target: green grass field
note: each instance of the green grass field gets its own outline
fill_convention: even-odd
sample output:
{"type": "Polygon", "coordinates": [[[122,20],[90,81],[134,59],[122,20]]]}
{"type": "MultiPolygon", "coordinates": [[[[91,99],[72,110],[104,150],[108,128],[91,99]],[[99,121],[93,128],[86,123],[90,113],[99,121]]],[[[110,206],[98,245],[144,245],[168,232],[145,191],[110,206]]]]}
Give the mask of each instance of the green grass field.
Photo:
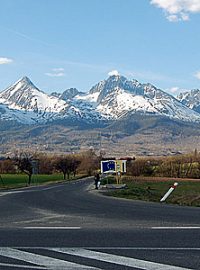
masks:
{"type": "MultiPolygon", "coordinates": [[[[25,174],[1,174],[0,183],[0,189],[11,188],[23,187],[27,186],[28,178],[29,177],[25,174]]],[[[36,185],[54,182],[64,181],[63,178],[63,174],[42,175],[37,174],[39,175],[33,175],[32,178],[31,185],[36,185]]],[[[70,180],[75,179],[83,177],[81,176],[83,175],[78,175],[74,178],[71,175],[70,180]]]]}
{"type": "MultiPolygon", "coordinates": [[[[133,179],[135,180],[126,180],[122,183],[126,183],[128,188],[123,190],[108,191],[107,195],[112,196],[130,199],[147,201],[158,202],[164,195],[173,184],[174,180],[170,181],[171,180],[165,181],[148,181],[142,180],[142,181],[133,179]]],[[[179,184],[177,187],[168,198],[165,203],[169,203],[181,205],[196,206],[200,206],[200,181],[195,181],[191,180],[185,181],[178,179],[175,181],[179,184]]],[[[115,182],[111,178],[109,182],[115,182]]]]}

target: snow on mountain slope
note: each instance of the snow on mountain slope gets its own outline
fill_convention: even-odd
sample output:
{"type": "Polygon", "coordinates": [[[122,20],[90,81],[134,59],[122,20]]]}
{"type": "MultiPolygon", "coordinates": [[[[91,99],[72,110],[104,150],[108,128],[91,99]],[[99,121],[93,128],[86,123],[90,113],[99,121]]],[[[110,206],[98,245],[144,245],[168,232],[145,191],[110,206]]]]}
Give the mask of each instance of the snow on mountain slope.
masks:
{"type": "Polygon", "coordinates": [[[152,114],[161,115],[174,119],[185,121],[189,121],[200,122],[200,114],[197,113],[189,109],[182,104],[176,99],[172,96],[157,88],[150,84],[140,84],[137,80],[128,81],[125,77],[118,75],[113,75],[115,76],[110,76],[107,80],[103,81],[94,86],[90,91],[90,95],[95,93],[98,94],[97,103],[97,111],[102,114],[105,118],[112,119],[117,119],[126,115],[134,113],[152,114]]]}
{"type": "Polygon", "coordinates": [[[96,122],[104,119],[100,112],[97,111],[96,108],[98,104],[97,101],[99,93],[95,93],[89,94],[91,93],[86,93],[84,94],[79,92],[69,103],[69,106],[67,112],[68,118],[70,114],[71,115],[76,116],[80,119],[79,120],[81,119],[87,122],[96,122]]]}
{"type": "Polygon", "coordinates": [[[21,110],[33,111],[38,113],[39,112],[43,113],[44,112],[57,112],[57,113],[66,108],[66,102],[55,97],[49,96],[40,90],[36,87],[34,85],[27,77],[24,77],[18,81],[13,85],[4,90],[5,91],[0,92],[0,102],[8,105],[10,107],[9,108],[21,110]]]}
{"type": "MultiPolygon", "coordinates": [[[[49,96],[37,88],[27,77],[24,77],[18,81],[13,85],[9,87],[0,93],[0,103],[7,105],[7,109],[13,109],[16,115],[18,111],[21,116],[23,113],[25,123],[36,122],[42,122],[57,117],[59,113],[65,111],[68,106],[66,102],[55,97],[49,96]]],[[[18,118],[21,119],[21,117],[18,118]]]]}
{"type": "Polygon", "coordinates": [[[144,90],[141,84],[136,80],[130,80],[132,81],[127,80],[124,76],[116,75],[112,75],[106,80],[100,82],[93,87],[91,89],[89,92],[91,94],[95,93],[99,93],[98,100],[96,101],[100,103],[108,94],[109,94],[113,92],[113,89],[118,88],[123,89],[129,92],[135,94],[142,95],[144,94],[144,90]]]}
{"type": "Polygon", "coordinates": [[[90,93],[92,94],[88,93],[90,94],[84,94],[80,95],[80,94],[76,96],[75,95],[75,100],[78,100],[84,102],[88,102],[94,105],[97,104],[98,96],[99,98],[99,93],[90,93]]]}
{"type": "Polygon", "coordinates": [[[0,104],[0,120],[11,121],[13,121],[25,124],[34,124],[35,122],[33,116],[34,113],[32,111],[32,113],[25,111],[13,109],[8,108],[8,106],[3,104],[0,104]]]}
{"type": "Polygon", "coordinates": [[[50,95],[50,96],[46,94],[40,90],[31,82],[29,78],[24,77],[13,85],[9,87],[0,93],[0,102],[8,107],[5,108],[12,110],[7,115],[10,120],[12,119],[21,122],[29,124],[30,123],[44,123],[50,121],[61,119],[71,118],[75,119],[88,121],[90,122],[95,120],[101,118],[101,117],[97,111],[96,113],[92,104],[92,97],[88,99],[87,95],[83,94],[74,88],[69,89],[65,91],[61,94],[56,93],[57,97],[50,95]],[[15,119],[13,112],[17,113],[18,111],[20,116],[15,119]],[[22,121],[19,119],[23,119],[22,121]]]}
{"type": "Polygon", "coordinates": [[[194,90],[183,92],[185,93],[180,93],[177,97],[177,98],[180,102],[188,107],[193,110],[199,113],[200,113],[200,89],[192,89],[194,90]]]}
{"type": "MultiPolygon", "coordinates": [[[[150,84],[142,84],[135,80],[129,80],[117,74],[111,76],[92,87],[88,93],[82,93],[74,88],[69,89],[60,94],[55,92],[54,96],[48,95],[36,88],[30,80],[26,76],[10,87],[0,93],[0,102],[7,106],[1,107],[7,110],[7,115],[12,115],[15,119],[14,114],[18,115],[17,118],[19,122],[22,117],[24,122],[32,123],[32,121],[40,123],[60,119],[71,119],[93,123],[105,120],[116,120],[126,116],[130,117],[134,114],[158,115],[167,117],[173,119],[189,122],[200,122],[200,114],[187,107],[172,96],[150,84]]],[[[5,117],[6,113],[0,116],[5,117]]]]}

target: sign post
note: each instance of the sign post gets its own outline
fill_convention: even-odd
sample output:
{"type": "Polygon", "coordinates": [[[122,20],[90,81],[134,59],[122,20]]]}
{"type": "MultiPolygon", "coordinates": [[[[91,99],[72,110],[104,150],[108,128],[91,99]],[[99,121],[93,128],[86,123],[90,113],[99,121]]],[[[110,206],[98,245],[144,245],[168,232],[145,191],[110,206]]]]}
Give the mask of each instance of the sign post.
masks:
{"type": "Polygon", "coordinates": [[[117,184],[119,184],[121,180],[121,175],[122,173],[126,173],[126,160],[107,160],[105,161],[101,161],[101,173],[115,173],[116,175],[116,180],[117,184]]]}

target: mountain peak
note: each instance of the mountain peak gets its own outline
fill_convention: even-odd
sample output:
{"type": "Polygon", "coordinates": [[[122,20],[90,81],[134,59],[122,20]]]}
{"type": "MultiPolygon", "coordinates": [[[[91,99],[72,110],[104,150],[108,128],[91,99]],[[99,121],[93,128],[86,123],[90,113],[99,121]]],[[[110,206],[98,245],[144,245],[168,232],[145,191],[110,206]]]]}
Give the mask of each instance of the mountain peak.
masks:
{"type": "Polygon", "coordinates": [[[29,82],[30,80],[27,76],[23,76],[21,79],[21,80],[29,82]]]}
{"type": "Polygon", "coordinates": [[[27,86],[27,84],[35,87],[35,86],[30,79],[26,76],[23,77],[16,82],[15,85],[19,83],[26,84],[27,86]]]}
{"type": "Polygon", "coordinates": [[[59,93],[55,92],[51,93],[51,96],[53,96],[65,101],[66,101],[73,98],[77,95],[83,93],[78,91],[80,90],[77,90],[77,88],[70,88],[66,90],[62,93],[59,93]]]}
{"type": "Polygon", "coordinates": [[[110,75],[106,80],[107,81],[124,81],[128,79],[122,75],[118,74],[112,74],[114,75],[110,75]]]}
{"type": "Polygon", "coordinates": [[[136,80],[129,80],[125,77],[121,75],[116,71],[112,71],[114,72],[111,72],[107,75],[111,75],[105,80],[100,82],[91,88],[90,93],[91,94],[99,92],[98,103],[102,101],[108,95],[117,89],[121,89],[125,91],[129,92],[136,95],[142,95],[144,94],[144,90],[141,84],[136,80]]]}
{"type": "Polygon", "coordinates": [[[24,76],[12,85],[7,88],[3,91],[1,93],[0,97],[1,99],[6,101],[7,104],[13,108],[20,109],[25,109],[27,110],[35,105],[35,100],[37,99],[37,96],[43,94],[43,92],[36,87],[27,76],[24,76]]]}
{"type": "Polygon", "coordinates": [[[36,117],[37,118],[39,114],[42,118],[47,116],[46,115],[46,114],[57,113],[64,109],[66,107],[66,103],[63,101],[55,97],[51,97],[47,94],[46,94],[35,86],[27,76],[24,76],[19,80],[15,83],[0,93],[0,99],[1,101],[9,106],[9,108],[20,110],[27,112],[29,111],[37,114],[34,116],[35,117],[31,116],[32,118],[36,117]]]}

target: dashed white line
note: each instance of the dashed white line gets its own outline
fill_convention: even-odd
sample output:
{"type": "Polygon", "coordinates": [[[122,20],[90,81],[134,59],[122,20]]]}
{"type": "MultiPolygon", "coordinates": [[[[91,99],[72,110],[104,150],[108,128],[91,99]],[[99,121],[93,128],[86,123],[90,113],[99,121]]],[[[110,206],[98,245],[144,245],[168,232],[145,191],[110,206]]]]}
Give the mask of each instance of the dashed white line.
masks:
{"type": "Polygon", "coordinates": [[[30,230],[79,230],[82,228],[80,227],[23,227],[23,229],[30,230]]]}
{"type": "Polygon", "coordinates": [[[57,185],[43,188],[40,189],[40,191],[44,191],[53,189],[61,187],[66,186],[66,184],[59,184],[57,185]]]}
{"type": "Polygon", "coordinates": [[[158,230],[180,230],[178,229],[183,230],[187,230],[200,229],[199,225],[198,227],[196,226],[186,226],[188,227],[184,226],[177,226],[175,227],[151,227],[151,229],[158,230]]]}

